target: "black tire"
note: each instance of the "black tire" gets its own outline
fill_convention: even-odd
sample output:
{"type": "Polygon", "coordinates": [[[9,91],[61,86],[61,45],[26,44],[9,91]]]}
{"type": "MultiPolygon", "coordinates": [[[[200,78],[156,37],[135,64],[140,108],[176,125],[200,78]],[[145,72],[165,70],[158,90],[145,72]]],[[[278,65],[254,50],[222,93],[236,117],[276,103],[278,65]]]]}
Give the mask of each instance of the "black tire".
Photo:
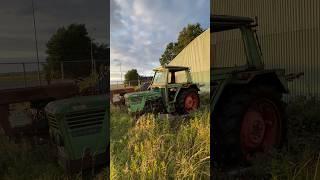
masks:
{"type": "MultiPolygon", "coordinates": [[[[267,99],[274,104],[278,112],[279,116],[277,116],[280,124],[278,129],[280,129],[280,139],[275,147],[281,147],[286,140],[287,125],[286,121],[285,110],[285,105],[281,100],[282,94],[274,88],[270,86],[249,86],[247,87],[228,88],[221,98],[212,115],[213,122],[214,150],[214,157],[215,161],[218,165],[222,167],[227,166],[235,166],[241,164],[245,164],[249,163],[241,147],[241,139],[240,134],[244,116],[248,109],[252,103],[259,101],[259,99],[267,99]]],[[[260,150],[258,148],[255,152],[249,152],[254,154],[260,150]]]]}
{"type": "Polygon", "coordinates": [[[185,101],[187,96],[191,94],[194,94],[196,99],[197,99],[197,103],[198,102],[196,106],[197,106],[196,109],[198,109],[200,105],[200,98],[197,90],[192,88],[193,89],[182,89],[182,93],[181,91],[177,98],[175,108],[176,106],[176,110],[178,114],[187,114],[191,112],[188,112],[185,108],[185,101]]]}

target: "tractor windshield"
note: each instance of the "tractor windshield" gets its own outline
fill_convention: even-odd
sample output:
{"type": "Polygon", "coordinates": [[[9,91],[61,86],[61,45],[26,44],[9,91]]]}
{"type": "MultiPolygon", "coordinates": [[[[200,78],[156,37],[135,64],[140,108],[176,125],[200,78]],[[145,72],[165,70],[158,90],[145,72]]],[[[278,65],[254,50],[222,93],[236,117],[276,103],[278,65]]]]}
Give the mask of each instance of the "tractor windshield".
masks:
{"type": "Polygon", "coordinates": [[[164,71],[156,71],[154,76],[153,83],[154,84],[165,84],[166,82],[166,72],[164,71]]]}

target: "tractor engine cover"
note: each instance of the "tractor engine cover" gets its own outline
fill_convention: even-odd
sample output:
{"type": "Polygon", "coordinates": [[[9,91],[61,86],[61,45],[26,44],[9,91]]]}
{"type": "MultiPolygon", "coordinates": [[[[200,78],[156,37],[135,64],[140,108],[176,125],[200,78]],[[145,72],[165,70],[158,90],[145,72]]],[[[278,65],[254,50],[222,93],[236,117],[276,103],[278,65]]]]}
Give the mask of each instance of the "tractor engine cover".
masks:
{"type": "Polygon", "coordinates": [[[51,102],[45,108],[49,123],[49,133],[52,140],[57,147],[58,153],[59,164],[68,171],[75,172],[79,170],[88,168],[106,163],[108,154],[107,149],[108,139],[107,134],[109,113],[108,115],[109,102],[107,96],[103,95],[98,95],[96,96],[91,96],[75,97],[51,102]]]}

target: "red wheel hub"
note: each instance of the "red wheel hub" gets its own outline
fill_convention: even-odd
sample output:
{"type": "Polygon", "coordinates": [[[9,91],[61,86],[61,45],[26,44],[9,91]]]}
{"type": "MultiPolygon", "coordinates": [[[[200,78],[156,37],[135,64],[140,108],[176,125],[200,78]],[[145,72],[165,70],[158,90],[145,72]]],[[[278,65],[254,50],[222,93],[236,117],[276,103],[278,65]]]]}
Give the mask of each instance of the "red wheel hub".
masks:
{"type": "Polygon", "coordinates": [[[190,112],[198,108],[199,102],[199,101],[198,97],[196,93],[192,92],[193,93],[189,93],[185,98],[184,104],[184,108],[186,112],[190,112]]]}
{"type": "Polygon", "coordinates": [[[241,127],[240,136],[241,148],[247,159],[250,159],[250,154],[257,152],[265,152],[269,150],[280,142],[281,136],[281,121],[279,113],[276,105],[271,101],[267,99],[261,99],[251,104],[244,115],[241,127]]]}

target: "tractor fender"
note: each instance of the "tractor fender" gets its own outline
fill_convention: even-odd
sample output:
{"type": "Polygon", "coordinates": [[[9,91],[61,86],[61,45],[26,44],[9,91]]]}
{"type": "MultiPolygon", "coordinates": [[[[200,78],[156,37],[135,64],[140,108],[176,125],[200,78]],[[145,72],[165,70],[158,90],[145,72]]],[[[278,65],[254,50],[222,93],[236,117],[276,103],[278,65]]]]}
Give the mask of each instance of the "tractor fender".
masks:
{"type": "Polygon", "coordinates": [[[285,75],[283,70],[263,70],[265,71],[249,72],[238,73],[235,75],[234,81],[233,79],[232,84],[246,85],[247,84],[255,84],[266,85],[275,86],[279,91],[280,92],[285,93],[289,93],[289,91],[286,79],[285,80],[285,75]]]}
{"type": "Polygon", "coordinates": [[[189,86],[189,88],[193,88],[197,90],[198,91],[200,91],[199,85],[195,84],[193,84],[189,86]]]}
{"type": "Polygon", "coordinates": [[[258,71],[260,72],[254,73],[250,72],[244,75],[241,73],[234,74],[232,78],[227,79],[222,82],[213,93],[210,100],[211,107],[210,108],[213,113],[214,110],[216,105],[220,102],[221,98],[226,90],[231,86],[235,85],[238,86],[246,86],[263,85],[274,86],[279,92],[284,93],[289,93],[289,88],[288,90],[287,82],[284,75],[284,71],[269,71],[269,73],[266,69],[264,72],[258,71]]]}
{"type": "Polygon", "coordinates": [[[188,84],[188,85],[180,87],[181,88],[178,88],[174,98],[174,101],[175,103],[180,93],[181,92],[187,89],[191,89],[191,88],[196,90],[199,91],[201,90],[199,89],[198,85],[194,84],[188,84]]]}

